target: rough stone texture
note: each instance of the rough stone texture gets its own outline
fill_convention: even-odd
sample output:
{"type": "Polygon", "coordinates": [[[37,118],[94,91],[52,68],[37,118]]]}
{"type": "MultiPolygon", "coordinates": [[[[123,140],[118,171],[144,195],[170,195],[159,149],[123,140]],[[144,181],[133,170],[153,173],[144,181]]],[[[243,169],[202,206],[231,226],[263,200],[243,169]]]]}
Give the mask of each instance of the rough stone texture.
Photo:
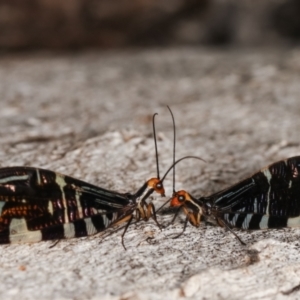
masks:
{"type": "MultiPolygon", "coordinates": [[[[157,125],[161,171],[165,170],[172,162],[172,130],[171,119],[165,105],[169,104],[173,110],[177,126],[177,157],[189,154],[202,156],[208,163],[189,160],[182,162],[176,169],[176,189],[185,188],[195,195],[209,195],[246,177],[268,164],[287,157],[299,155],[300,101],[300,50],[227,51],[222,52],[199,49],[173,49],[111,53],[85,53],[70,55],[54,55],[46,54],[5,56],[0,58],[0,95],[1,99],[0,122],[0,166],[29,165],[52,169],[118,191],[134,191],[148,178],[156,174],[151,129],[151,115],[158,111],[157,125]]],[[[188,227],[184,235],[175,240],[171,237],[182,230],[182,217],[175,224],[159,230],[152,221],[139,223],[130,227],[125,237],[126,251],[122,248],[119,232],[109,236],[97,235],[93,237],[60,241],[53,249],[50,242],[0,246],[0,299],[163,299],[272,299],[299,298],[298,288],[300,280],[299,229],[289,229],[248,232],[239,231],[238,235],[248,244],[242,247],[234,236],[220,228],[203,224],[200,228],[188,227]]],[[[161,224],[168,225],[173,215],[158,215],[161,224]]],[[[168,196],[172,192],[172,181],[170,175],[165,182],[168,196]]],[[[152,197],[157,208],[166,199],[152,197]]]]}
{"type": "Polygon", "coordinates": [[[193,45],[197,44],[220,45],[278,45],[299,42],[300,36],[300,23],[299,19],[300,7],[298,0],[262,0],[254,2],[250,0],[170,0],[166,1],[156,0],[133,0],[129,1],[121,0],[71,0],[29,0],[25,1],[15,0],[0,0],[0,50],[11,49],[18,50],[22,49],[51,48],[70,48],[99,47],[104,48],[149,45],[193,45]]]}

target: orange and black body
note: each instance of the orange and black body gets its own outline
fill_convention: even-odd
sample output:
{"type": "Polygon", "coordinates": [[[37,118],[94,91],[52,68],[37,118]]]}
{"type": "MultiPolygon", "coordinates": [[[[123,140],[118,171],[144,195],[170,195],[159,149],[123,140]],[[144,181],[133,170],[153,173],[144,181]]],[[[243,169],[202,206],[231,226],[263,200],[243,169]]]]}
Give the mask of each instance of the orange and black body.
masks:
{"type": "Polygon", "coordinates": [[[230,229],[233,227],[249,230],[290,227],[300,227],[300,156],[296,156],[274,163],[242,181],[208,197],[195,198],[183,190],[174,193],[170,205],[173,207],[178,207],[183,210],[191,224],[195,226],[199,225],[202,218],[210,222],[230,229]]]}

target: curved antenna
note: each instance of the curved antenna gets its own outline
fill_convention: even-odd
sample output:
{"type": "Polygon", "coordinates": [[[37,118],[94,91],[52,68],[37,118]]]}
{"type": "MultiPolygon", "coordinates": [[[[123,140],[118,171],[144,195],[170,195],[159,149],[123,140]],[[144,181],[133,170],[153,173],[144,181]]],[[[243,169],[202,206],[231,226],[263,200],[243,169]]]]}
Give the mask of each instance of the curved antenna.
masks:
{"type": "Polygon", "coordinates": [[[173,199],[171,198],[169,199],[159,207],[156,211],[157,214],[165,205],[166,205],[173,199]]]}
{"type": "Polygon", "coordinates": [[[175,121],[174,116],[169,106],[167,104],[167,107],[171,115],[173,123],[173,134],[174,132],[173,141],[173,193],[175,193],[175,157],[176,141],[176,132],[175,121]]]}
{"type": "Polygon", "coordinates": [[[154,113],[152,121],[153,125],[153,132],[155,147],[156,158],[157,172],[157,178],[160,179],[159,170],[158,154],[157,143],[156,135],[155,124],[155,116],[159,114],[158,113],[154,113]]]}
{"type": "Polygon", "coordinates": [[[200,160],[206,163],[207,162],[203,159],[199,157],[195,156],[187,156],[183,157],[174,162],[169,168],[164,175],[161,180],[162,183],[170,171],[174,168],[175,165],[181,161],[185,159],[192,158],[200,160]]]}

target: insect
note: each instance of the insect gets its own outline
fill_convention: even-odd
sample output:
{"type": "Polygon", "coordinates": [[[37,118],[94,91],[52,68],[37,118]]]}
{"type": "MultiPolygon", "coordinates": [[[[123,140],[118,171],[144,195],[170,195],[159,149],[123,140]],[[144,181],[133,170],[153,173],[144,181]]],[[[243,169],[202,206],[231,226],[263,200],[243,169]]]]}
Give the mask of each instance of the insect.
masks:
{"type": "Polygon", "coordinates": [[[199,226],[202,217],[211,223],[227,228],[243,243],[231,228],[232,227],[251,230],[300,226],[300,156],[296,156],[272,164],[238,183],[208,197],[195,198],[183,189],[174,193],[169,205],[182,209],[186,216],[186,225],[188,220],[193,226],[199,226]]]}
{"type": "Polygon", "coordinates": [[[44,240],[55,240],[92,235],[109,227],[127,222],[125,230],[122,236],[122,243],[124,247],[123,237],[135,214],[137,219],[148,220],[151,216],[159,226],[156,217],[154,205],[145,201],[154,192],[164,196],[163,180],[160,180],[155,125],[155,113],[153,119],[153,129],[155,145],[157,172],[157,177],[147,180],[136,193],[120,193],[102,188],[68,176],[48,170],[29,167],[9,167],[0,169],[0,243],[33,242],[44,240]]]}
{"type": "MultiPolygon", "coordinates": [[[[177,207],[178,209],[173,218],[173,222],[181,210],[185,213],[186,219],[183,230],[180,234],[174,238],[178,237],[184,232],[188,222],[197,227],[199,226],[202,219],[219,226],[224,227],[234,234],[237,239],[243,244],[245,244],[232,229],[232,227],[249,230],[300,226],[300,156],[296,156],[272,164],[262,169],[253,175],[219,192],[213,194],[207,197],[202,197],[198,198],[194,197],[185,190],[175,191],[175,166],[173,169],[173,194],[171,199],[166,203],[170,202],[170,207],[177,207]]],[[[175,160],[176,132],[173,113],[170,111],[173,122],[174,139],[173,152],[173,163],[175,160]]]]}
{"type": "MultiPolygon", "coordinates": [[[[175,190],[175,167],[177,163],[184,159],[189,158],[197,159],[204,162],[206,161],[201,158],[196,156],[187,156],[175,161],[176,143],[176,132],[175,119],[173,113],[168,105],[167,107],[171,115],[173,124],[173,135],[174,133],[173,140],[173,162],[172,166],[168,169],[167,174],[172,168],[173,170],[173,194],[172,198],[165,202],[157,211],[158,213],[167,203],[171,202],[170,206],[173,207],[177,207],[179,208],[175,214],[173,219],[171,223],[173,223],[179,212],[182,210],[186,213],[187,216],[183,232],[179,235],[178,234],[175,238],[179,237],[184,231],[186,227],[188,220],[194,225],[196,226],[196,224],[192,222],[193,217],[192,214],[196,214],[197,213],[192,213],[186,209],[186,204],[180,204],[174,202],[176,201],[172,199],[177,197],[177,193],[175,190]]],[[[200,219],[199,222],[200,224],[200,219]]]]}

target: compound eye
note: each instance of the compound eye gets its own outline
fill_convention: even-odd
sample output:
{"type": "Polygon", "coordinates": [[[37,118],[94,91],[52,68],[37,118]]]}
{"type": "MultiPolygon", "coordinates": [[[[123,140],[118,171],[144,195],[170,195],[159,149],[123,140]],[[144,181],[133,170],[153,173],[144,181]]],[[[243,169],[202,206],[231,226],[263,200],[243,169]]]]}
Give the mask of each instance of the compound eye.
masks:
{"type": "Polygon", "coordinates": [[[181,202],[185,201],[185,197],[181,195],[178,197],[179,202],[180,201],[181,202]]]}
{"type": "Polygon", "coordinates": [[[163,187],[162,184],[163,183],[157,183],[156,186],[157,189],[161,189],[163,187]]]}

